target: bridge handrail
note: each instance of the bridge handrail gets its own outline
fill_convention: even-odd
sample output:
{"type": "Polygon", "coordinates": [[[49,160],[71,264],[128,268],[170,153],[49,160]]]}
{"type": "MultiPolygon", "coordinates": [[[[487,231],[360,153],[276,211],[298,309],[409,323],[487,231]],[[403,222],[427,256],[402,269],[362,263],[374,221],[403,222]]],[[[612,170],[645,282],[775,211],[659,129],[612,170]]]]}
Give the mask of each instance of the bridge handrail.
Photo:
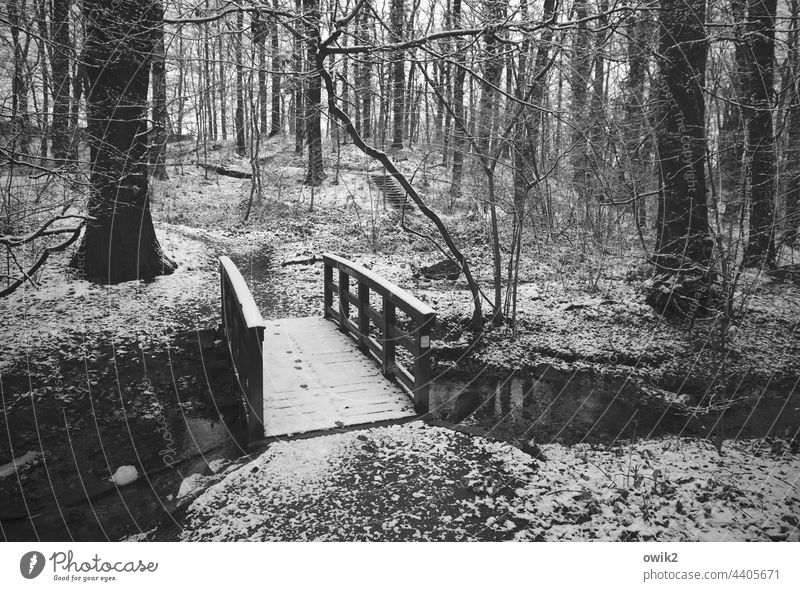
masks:
{"type": "Polygon", "coordinates": [[[430,383],[432,376],[429,357],[431,331],[436,319],[436,313],[432,308],[406,291],[362,266],[334,254],[324,253],[323,257],[324,267],[324,317],[333,319],[338,325],[340,330],[351,336],[358,344],[361,350],[375,358],[381,365],[382,372],[388,377],[393,377],[413,396],[416,412],[423,413],[428,412],[430,383]],[[395,356],[398,345],[407,350],[414,359],[413,370],[409,371],[395,356]],[[414,327],[410,330],[403,330],[396,322],[396,309],[401,309],[411,320],[414,327]],[[382,311],[375,310],[370,304],[370,289],[382,298],[382,311]],[[380,340],[370,336],[370,320],[380,333],[380,340]],[[357,282],[358,294],[354,294],[349,290],[351,277],[357,282]],[[350,317],[350,304],[356,308],[358,316],[355,323],[350,317]],[[338,296],[338,309],[333,307],[333,294],[338,296]],[[338,279],[334,281],[333,268],[338,269],[338,279]]]}
{"type": "Polygon", "coordinates": [[[220,273],[223,329],[228,347],[231,361],[244,398],[244,409],[247,419],[248,436],[250,441],[263,439],[263,342],[265,323],[245,281],[235,264],[226,256],[221,256],[219,260],[220,264],[220,273]]]}

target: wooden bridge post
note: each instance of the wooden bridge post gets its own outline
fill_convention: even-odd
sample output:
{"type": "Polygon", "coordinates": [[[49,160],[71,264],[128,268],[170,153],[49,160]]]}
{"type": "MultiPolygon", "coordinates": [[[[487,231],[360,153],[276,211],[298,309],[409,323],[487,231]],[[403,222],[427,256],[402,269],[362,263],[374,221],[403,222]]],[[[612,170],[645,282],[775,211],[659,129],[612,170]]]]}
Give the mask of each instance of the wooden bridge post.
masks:
{"type": "Polygon", "coordinates": [[[346,271],[340,269],[339,272],[338,293],[339,305],[339,329],[343,332],[347,332],[348,328],[348,319],[350,315],[350,306],[348,297],[349,291],[349,276],[346,271]]]}
{"type": "Polygon", "coordinates": [[[436,317],[430,317],[425,320],[416,332],[416,343],[417,355],[414,362],[414,404],[416,412],[420,414],[428,413],[429,408],[429,401],[430,385],[432,378],[432,374],[430,364],[430,348],[432,325],[436,317]]]}
{"type": "Polygon", "coordinates": [[[394,339],[393,330],[396,320],[396,311],[395,306],[385,294],[383,297],[383,324],[381,328],[382,338],[381,366],[383,374],[387,376],[391,376],[395,374],[395,366],[396,344],[394,339]]]}
{"type": "Polygon", "coordinates": [[[258,441],[264,437],[264,411],[263,388],[263,353],[264,331],[265,327],[261,326],[247,329],[249,342],[247,349],[248,356],[247,395],[249,407],[250,419],[247,423],[248,441],[258,441]]]}
{"type": "Polygon", "coordinates": [[[359,280],[358,287],[358,341],[359,349],[366,353],[368,350],[369,326],[369,308],[370,304],[369,293],[369,286],[359,280]]]}
{"type": "Polygon", "coordinates": [[[326,260],[324,263],[324,294],[323,317],[328,318],[331,316],[329,311],[333,305],[333,294],[331,288],[333,281],[333,268],[326,260]]]}

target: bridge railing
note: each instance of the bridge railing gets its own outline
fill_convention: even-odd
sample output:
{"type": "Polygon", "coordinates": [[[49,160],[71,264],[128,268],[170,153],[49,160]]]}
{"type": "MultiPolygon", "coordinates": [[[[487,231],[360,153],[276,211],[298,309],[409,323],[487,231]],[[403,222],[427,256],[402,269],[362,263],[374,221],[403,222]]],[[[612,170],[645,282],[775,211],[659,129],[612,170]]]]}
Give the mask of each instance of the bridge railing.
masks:
{"type": "Polygon", "coordinates": [[[428,412],[430,382],[432,378],[430,363],[430,337],[436,316],[434,310],[404,290],[363,267],[333,254],[324,254],[324,316],[335,321],[341,331],[352,337],[362,351],[372,356],[380,363],[383,374],[396,379],[413,397],[415,408],[418,413],[428,412]],[[412,366],[408,367],[397,358],[397,348],[404,348],[413,360],[412,366]],[[370,302],[371,291],[377,295],[381,303],[381,309],[376,309],[370,302]],[[398,324],[397,310],[402,311],[410,320],[403,326],[398,324]],[[334,295],[338,301],[338,305],[334,307],[334,295]],[[356,293],[351,292],[351,285],[357,289],[356,293]]]}
{"type": "Polygon", "coordinates": [[[223,255],[220,259],[220,271],[223,327],[232,364],[244,399],[243,404],[247,421],[248,441],[254,441],[264,438],[263,378],[263,344],[265,323],[241,274],[230,258],[223,255]]]}

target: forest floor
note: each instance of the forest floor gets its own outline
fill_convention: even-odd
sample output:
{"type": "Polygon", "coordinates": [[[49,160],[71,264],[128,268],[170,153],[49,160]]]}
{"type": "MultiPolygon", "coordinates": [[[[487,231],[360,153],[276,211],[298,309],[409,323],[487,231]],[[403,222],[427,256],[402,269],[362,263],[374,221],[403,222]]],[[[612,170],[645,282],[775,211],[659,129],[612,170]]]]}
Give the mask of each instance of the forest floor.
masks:
{"type": "MultiPolygon", "coordinates": [[[[265,195],[243,223],[251,182],[207,173],[189,162],[177,166],[177,145],[172,145],[170,179],[154,186],[153,212],[163,249],[180,264],[175,274],[152,281],[100,287],[75,278],[67,271],[68,252],[51,258],[36,289],[27,286],[1,302],[0,389],[2,400],[0,459],[0,524],[5,539],[414,539],[797,540],[800,509],[800,340],[797,335],[798,285],[752,271],[745,275],[735,302],[738,313],[722,346],[718,320],[675,321],[658,316],[644,302],[638,270],[645,256],[633,235],[590,240],[578,233],[530,232],[524,246],[515,326],[485,327],[477,347],[468,352],[470,299],[465,281],[433,277],[425,269],[443,258],[429,243],[405,232],[367,176],[377,168],[349,146],[342,153],[339,185],[328,180],[314,192],[302,186],[303,162],[268,141],[263,166],[265,195]],[[236,393],[219,336],[217,256],[227,254],[239,265],[265,318],[319,315],[322,307],[321,264],[281,264],[328,252],[345,255],[412,292],[439,312],[434,357],[440,377],[432,392],[432,420],[272,443],[263,453],[245,454],[237,419],[236,393]],[[456,398],[467,391],[476,393],[478,410],[458,426],[447,421],[456,398]],[[139,478],[125,486],[111,477],[120,466],[135,466],[139,478]]],[[[460,211],[444,217],[486,287],[491,277],[490,243],[482,216],[460,211]]],[[[417,154],[395,155],[440,208],[444,186],[417,154]]],[[[220,164],[249,169],[224,150],[210,153],[220,164]]],[[[425,232],[418,214],[409,214],[407,223],[425,232]]]]}

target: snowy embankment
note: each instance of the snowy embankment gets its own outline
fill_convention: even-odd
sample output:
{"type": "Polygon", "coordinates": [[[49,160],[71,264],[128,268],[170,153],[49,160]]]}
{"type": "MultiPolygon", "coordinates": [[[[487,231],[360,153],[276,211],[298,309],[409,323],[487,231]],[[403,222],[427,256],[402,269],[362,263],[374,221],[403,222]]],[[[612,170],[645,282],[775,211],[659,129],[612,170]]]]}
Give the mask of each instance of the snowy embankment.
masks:
{"type": "Polygon", "coordinates": [[[199,496],[188,509],[180,539],[215,541],[262,540],[785,540],[798,541],[800,458],[784,449],[771,449],[756,442],[725,442],[721,455],[703,441],[668,438],[610,447],[541,445],[547,461],[538,461],[513,446],[418,423],[274,444],[264,454],[233,472],[199,496]]]}

